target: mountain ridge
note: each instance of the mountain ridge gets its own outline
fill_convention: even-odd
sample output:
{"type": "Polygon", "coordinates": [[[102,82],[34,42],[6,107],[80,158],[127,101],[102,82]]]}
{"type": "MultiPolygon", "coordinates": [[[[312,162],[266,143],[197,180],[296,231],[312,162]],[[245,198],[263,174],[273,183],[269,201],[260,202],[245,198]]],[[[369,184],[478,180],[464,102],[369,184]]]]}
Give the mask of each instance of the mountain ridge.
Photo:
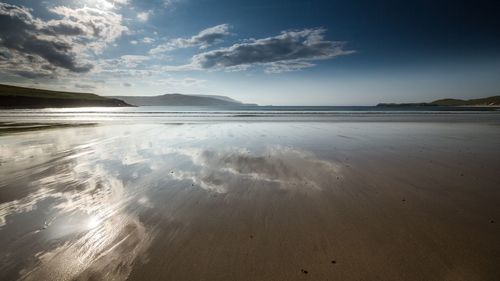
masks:
{"type": "Polygon", "coordinates": [[[245,106],[256,105],[254,104],[246,104],[226,96],[214,95],[188,95],[177,93],[169,93],[161,95],[153,96],[110,96],[110,98],[114,98],[122,100],[130,104],[138,106],[245,106]]]}

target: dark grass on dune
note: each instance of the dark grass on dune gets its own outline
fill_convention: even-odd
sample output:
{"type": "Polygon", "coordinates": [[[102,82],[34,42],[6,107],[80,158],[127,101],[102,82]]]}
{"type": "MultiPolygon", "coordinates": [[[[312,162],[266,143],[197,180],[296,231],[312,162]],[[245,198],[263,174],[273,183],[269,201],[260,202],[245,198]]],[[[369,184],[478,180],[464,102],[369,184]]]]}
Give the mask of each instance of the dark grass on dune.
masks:
{"type": "Polygon", "coordinates": [[[119,99],[112,99],[89,93],[54,91],[40,89],[21,87],[0,84],[0,108],[50,108],[73,107],[97,107],[101,106],[110,107],[116,107],[131,106],[119,99]]]}

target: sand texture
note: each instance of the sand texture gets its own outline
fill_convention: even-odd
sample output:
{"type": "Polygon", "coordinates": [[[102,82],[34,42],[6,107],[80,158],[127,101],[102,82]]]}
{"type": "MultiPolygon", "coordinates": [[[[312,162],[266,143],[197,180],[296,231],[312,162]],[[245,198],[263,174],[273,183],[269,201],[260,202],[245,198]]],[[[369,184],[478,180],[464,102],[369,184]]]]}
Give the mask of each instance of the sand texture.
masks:
{"type": "Polygon", "coordinates": [[[0,280],[360,280],[500,280],[500,126],[496,123],[392,122],[214,122],[205,124],[115,124],[72,127],[52,127],[48,129],[4,134],[0,137],[0,280]]]}

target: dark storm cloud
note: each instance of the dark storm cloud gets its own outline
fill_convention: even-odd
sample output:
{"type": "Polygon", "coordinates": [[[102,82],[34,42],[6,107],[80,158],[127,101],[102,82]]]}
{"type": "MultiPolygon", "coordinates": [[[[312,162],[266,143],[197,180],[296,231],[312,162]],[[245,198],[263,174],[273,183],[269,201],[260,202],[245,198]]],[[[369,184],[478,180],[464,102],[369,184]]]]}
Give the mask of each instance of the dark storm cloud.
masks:
{"type": "Polygon", "coordinates": [[[193,57],[192,64],[196,67],[203,69],[220,68],[245,68],[256,64],[265,65],[270,72],[288,71],[313,66],[308,61],[328,59],[338,56],[350,54],[354,51],[343,50],[344,42],[328,41],[324,39],[324,34],[325,30],[321,28],[315,29],[306,29],[298,31],[284,31],[278,36],[261,39],[252,39],[242,43],[235,44],[227,48],[223,48],[199,54],[193,57]]]}
{"type": "Polygon", "coordinates": [[[54,66],[59,67],[75,72],[88,72],[92,67],[90,64],[80,65],[77,60],[71,44],[54,36],[57,35],[67,35],[80,34],[82,31],[75,26],[62,23],[53,24],[48,24],[32,17],[30,10],[26,8],[8,4],[0,3],[0,40],[0,46],[27,56],[33,55],[41,57],[54,66]],[[43,35],[55,35],[53,36],[41,36],[43,35]]]}

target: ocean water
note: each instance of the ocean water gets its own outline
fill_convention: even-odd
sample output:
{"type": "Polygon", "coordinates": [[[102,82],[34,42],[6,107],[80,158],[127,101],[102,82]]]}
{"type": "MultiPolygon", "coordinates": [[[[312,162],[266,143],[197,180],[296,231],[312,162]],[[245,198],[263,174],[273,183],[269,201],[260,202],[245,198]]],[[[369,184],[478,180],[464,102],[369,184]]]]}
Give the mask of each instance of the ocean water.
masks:
{"type": "Polygon", "coordinates": [[[109,108],[102,107],[29,109],[0,110],[0,122],[120,122],[144,122],[149,123],[233,121],[433,121],[483,121],[498,120],[500,116],[500,108],[464,107],[442,107],[438,106],[432,107],[387,107],[365,106],[251,106],[225,107],[153,106],[143,107],[109,108]]]}

